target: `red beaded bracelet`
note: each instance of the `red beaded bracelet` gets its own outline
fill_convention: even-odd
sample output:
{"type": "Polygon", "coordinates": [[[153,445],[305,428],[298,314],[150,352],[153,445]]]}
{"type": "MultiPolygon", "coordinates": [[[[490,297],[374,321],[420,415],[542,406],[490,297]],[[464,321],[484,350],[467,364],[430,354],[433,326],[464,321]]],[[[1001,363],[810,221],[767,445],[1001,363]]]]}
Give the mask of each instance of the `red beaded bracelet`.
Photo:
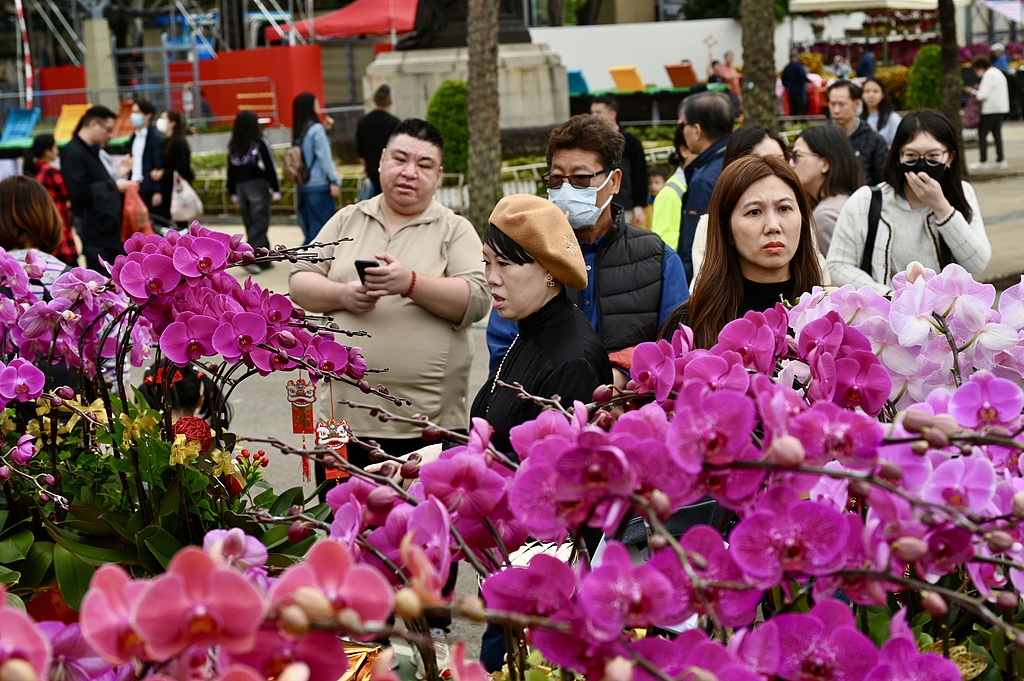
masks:
{"type": "Polygon", "coordinates": [[[400,296],[403,298],[407,298],[411,296],[415,287],[417,279],[416,271],[411,271],[411,280],[410,285],[406,291],[400,296]]]}

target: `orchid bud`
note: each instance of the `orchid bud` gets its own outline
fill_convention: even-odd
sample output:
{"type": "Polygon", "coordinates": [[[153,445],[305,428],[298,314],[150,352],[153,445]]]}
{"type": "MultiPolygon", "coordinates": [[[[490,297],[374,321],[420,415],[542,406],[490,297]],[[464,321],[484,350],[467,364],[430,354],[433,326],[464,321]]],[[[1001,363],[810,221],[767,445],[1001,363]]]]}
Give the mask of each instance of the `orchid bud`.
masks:
{"type": "Polygon", "coordinates": [[[1014,516],[1020,518],[1024,518],[1024,491],[1013,494],[1011,502],[1011,511],[1014,516]]]}
{"type": "Polygon", "coordinates": [[[863,498],[869,496],[871,489],[871,485],[867,481],[860,479],[852,479],[848,485],[848,489],[851,495],[863,498]]]}
{"type": "Polygon", "coordinates": [[[418,478],[420,466],[418,461],[407,461],[400,467],[400,476],[406,480],[412,480],[418,478]]]}
{"type": "Polygon", "coordinates": [[[926,276],[926,271],[923,265],[917,261],[911,261],[907,267],[906,272],[906,276],[908,283],[912,284],[919,278],[926,276]]]}
{"type": "Polygon", "coordinates": [[[948,436],[953,436],[961,430],[960,425],[952,415],[948,414],[939,414],[934,417],[933,426],[948,436]]]}
{"type": "Polygon", "coordinates": [[[911,451],[915,454],[919,456],[925,455],[930,448],[927,442],[923,440],[918,440],[911,443],[911,451]]]}
{"type": "Polygon", "coordinates": [[[593,401],[597,403],[602,403],[607,402],[612,399],[613,395],[611,388],[605,384],[595,389],[592,396],[593,401]]]}
{"type": "Polygon", "coordinates": [[[304,322],[306,331],[312,334],[317,334],[319,329],[316,323],[312,320],[308,320],[304,322]]]}
{"type": "Polygon", "coordinates": [[[619,656],[605,663],[605,677],[606,681],[632,681],[633,677],[633,663],[624,657],[619,656]]]}
{"type": "Polygon", "coordinates": [[[908,563],[913,563],[919,561],[927,555],[929,549],[927,543],[921,539],[916,537],[901,537],[891,544],[891,548],[894,554],[901,562],[908,563]]]}
{"type": "Polygon", "coordinates": [[[10,467],[6,465],[2,465],[4,466],[0,466],[0,482],[6,482],[10,480],[12,473],[10,467]]]}
{"type": "Polygon", "coordinates": [[[365,394],[369,394],[371,391],[371,387],[368,381],[364,380],[360,380],[358,385],[359,390],[365,394]]]}
{"type": "Polygon", "coordinates": [[[331,602],[325,594],[314,588],[306,586],[300,586],[292,595],[294,605],[300,608],[311,620],[325,620],[333,616],[334,612],[334,608],[331,602]]]}
{"type": "Polygon", "coordinates": [[[294,521],[289,527],[287,535],[288,541],[291,543],[297,543],[307,538],[310,534],[310,530],[300,521],[294,521]]]}
{"type": "Polygon", "coordinates": [[[948,612],[948,606],[942,596],[934,592],[928,592],[922,592],[921,604],[923,609],[934,617],[944,617],[948,612]]]}
{"type": "Polygon", "coordinates": [[[38,677],[32,665],[25,660],[18,658],[10,658],[0,666],[0,681],[38,681],[38,677]]]}
{"type": "Polygon", "coordinates": [[[351,608],[345,608],[338,613],[336,617],[337,624],[346,632],[358,635],[366,633],[358,612],[351,608]]]}
{"type": "Polygon", "coordinates": [[[614,424],[614,419],[610,413],[604,409],[599,409],[594,415],[592,425],[605,430],[609,429],[614,424]]]}
{"type": "Polygon", "coordinates": [[[366,499],[366,505],[367,509],[376,514],[386,514],[394,507],[395,501],[395,491],[388,487],[377,487],[369,493],[366,499]]]}
{"type": "Polygon", "coordinates": [[[934,420],[932,416],[925,411],[920,409],[911,408],[907,410],[901,423],[904,429],[911,433],[915,433],[919,432],[926,427],[932,427],[934,420]]]}
{"type": "Polygon", "coordinates": [[[424,441],[429,442],[434,442],[440,438],[440,434],[435,425],[429,425],[423,428],[421,436],[424,441]]]}
{"type": "Polygon", "coordinates": [[[921,433],[930,446],[937,449],[942,449],[950,446],[949,439],[945,432],[937,428],[924,428],[921,433]]]}
{"type": "Polygon", "coordinates": [[[793,435],[783,435],[773,439],[767,451],[767,456],[768,460],[781,466],[789,468],[801,465],[806,460],[806,454],[805,449],[801,441],[793,435]]]}
{"type": "Polygon", "coordinates": [[[880,476],[891,482],[898,482],[902,480],[903,476],[903,470],[899,465],[892,462],[885,461],[881,465],[879,472],[880,476]]]}
{"type": "Polygon", "coordinates": [[[1020,595],[1013,591],[1002,591],[998,593],[996,601],[997,608],[1004,611],[1015,611],[1020,601],[1020,595]]]}
{"type": "Polygon", "coordinates": [[[61,386],[54,392],[61,398],[65,400],[73,400],[75,397],[75,391],[69,386],[61,386]]]}
{"type": "Polygon", "coordinates": [[[64,404],[64,400],[57,396],[53,396],[50,400],[51,407],[55,408],[59,408],[64,404]]]}
{"type": "Polygon", "coordinates": [[[395,593],[394,610],[395,615],[404,620],[414,620],[420,617],[423,613],[423,606],[422,601],[418,594],[411,588],[407,587],[403,587],[395,593]]]}
{"type": "Polygon", "coordinates": [[[278,350],[275,356],[275,358],[278,363],[283,365],[289,363],[289,357],[287,353],[283,350],[278,350]]]}
{"type": "Polygon", "coordinates": [[[255,260],[254,254],[247,252],[242,253],[240,259],[238,263],[243,266],[248,266],[253,264],[255,260]]]}
{"type": "Polygon", "coordinates": [[[651,491],[649,497],[650,505],[659,518],[668,518],[674,510],[676,510],[667,494],[660,490],[656,489],[651,491]]]}
{"type": "Polygon", "coordinates": [[[307,634],[310,630],[311,623],[308,617],[301,607],[294,605],[289,605],[282,609],[279,616],[279,621],[281,629],[291,634],[301,636],[307,634]]]}
{"type": "Polygon", "coordinates": [[[987,538],[988,547],[995,553],[1001,553],[1012,548],[1015,542],[1014,538],[1006,532],[1001,530],[995,530],[988,534],[987,538]]]}
{"type": "Polygon", "coordinates": [[[625,386],[625,390],[629,392],[634,392],[640,387],[637,381],[630,379],[625,386]]]}
{"type": "Polygon", "coordinates": [[[296,347],[298,342],[295,336],[290,332],[286,330],[283,330],[277,333],[277,340],[281,347],[290,349],[296,347]]]}
{"type": "Polygon", "coordinates": [[[457,603],[459,613],[468,619],[472,621],[481,623],[486,621],[486,613],[485,606],[481,598],[477,596],[470,596],[459,599],[457,603]]]}
{"type": "Polygon", "coordinates": [[[47,503],[50,501],[50,497],[48,494],[44,493],[40,493],[38,498],[39,498],[40,503],[47,503]]]}
{"type": "Polygon", "coordinates": [[[663,535],[654,535],[650,537],[648,544],[652,551],[656,551],[663,550],[668,547],[668,541],[663,535]]]}
{"type": "Polygon", "coordinates": [[[56,482],[55,477],[51,474],[46,474],[43,479],[45,485],[49,486],[53,486],[56,482]]]}
{"type": "Polygon", "coordinates": [[[303,510],[302,506],[296,504],[289,506],[288,515],[297,515],[301,514],[303,510]]]}
{"type": "Polygon", "coordinates": [[[379,471],[379,475],[387,478],[391,478],[395,475],[397,466],[395,462],[385,462],[381,467],[379,471]]]}
{"type": "Polygon", "coordinates": [[[301,307],[293,306],[291,314],[291,318],[300,320],[304,320],[306,316],[305,312],[301,307]]]}

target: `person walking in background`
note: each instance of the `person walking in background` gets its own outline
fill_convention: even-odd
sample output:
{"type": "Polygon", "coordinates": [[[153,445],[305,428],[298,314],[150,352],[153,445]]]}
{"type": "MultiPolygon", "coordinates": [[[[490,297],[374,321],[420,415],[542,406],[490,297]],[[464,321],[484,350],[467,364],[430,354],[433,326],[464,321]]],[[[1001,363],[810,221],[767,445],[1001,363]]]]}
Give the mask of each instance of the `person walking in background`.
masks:
{"type": "Polygon", "coordinates": [[[155,106],[147,100],[140,98],[133,102],[131,112],[131,120],[134,130],[129,142],[132,164],[131,180],[140,185],[140,193],[151,213],[161,216],[169,221],[170,213],[170,196],[163,193],[160,181],[153,178],[152,171],[163,168],[163,137],[154,124],[155,106]]]}
{"type": "Polygon", "coordinates": [[[91,269],[102,272],[106,271],[101,262],[113,263],[116,256],[124,253],[121,237],[123,194],[130,181],[127,176],[131,171],[129,157],[116,169],[103,148],[113,132],[116,114],[105,106],[94,106],[87,110],[79,122],[70,141],[61,152],[61,166],[87,265],[91,269]]]}
{"type": "Polygon", "coordinates": [[[872,51],[857,43],[854,47],[854,55],[856,59],[855,68],[857,78],[874,78],[876,70],[876,58],[872,51]]]}
{"type": "MultiPolygon", "coordinates": [[[[156,120],[156,128],[164,137],[162,148],[163,167],[150,172],[152,179],[160,183],[161,192],[165,198],[169,215],[171,200],[174,188],[174,176],[175,172],[182,178],[190,183],[194,182],[194,173],[191,167],[191,150],[185,136],[186,131],[181,113],[169,108],[156,120]]],[[[182,232],[189,227],[188,223],[178,222],[175,226],[182,232]]]]}
{"type": "Polygon", "coordinates": [[[862,101],[862,92],[859,86],[849,80],[841,80],[830,85],[827,91],[829,112],[834,123],[845,131],[857,157],[865,171],[868,184],[873,185],[880,183],[884,178],[884,172],[889,146],[880,134],[859,118],[862,101]]]}
{"type": "MultiPolygon", "coordinates": [[[[271,200],[277,201],[281,198],[280,187],[272,151],[266,138],[262,135],[257,117],[252,111],[240,111],[236,117],[228,148],[227,188],[233,203],[239,206],[246,231],[248,243],[255,249],[269,248],[268,232],[271,216],[271,200]]],[[[273,267],[273,262],[259,262],[245,267],[252,275],[273,267]]]]}
{"type": "Polygon", "coordinates": [[[372,196],[378,195],[382,192],[379,168],[381,155],[400,120],[389,112],[392,102],[390,87],[386,84],[380,86],[373,95],[374,109],[359,120],[355,135],[358,154],[366,177],[372,184],[374,190],[372,196]]]}
{"type": "Polygon", "coordinates": [[[791,52],[790,61],[783,70],[781,74],[781,81],[786,93],[789,106],[789,116],[807,116],[807,92],[808,70],[801,61],[797,52],[791,52]]]}
{"type": "Polygon", "coordinates": [[[643,228],[646,215],[644,209],[647,204],[646,180],[647,176],[647,165],[642,143],[637,137],[623,128],[618,121],[618,101],[613,95],[604,95],[593,98],[589,113],[601,117],[615,125],[625,139],[625,147],[621,163],[622,178],[619,190],[612,201],[623,207],[630,222],[643,228]]]}
{"type": "Polygon", "coordinates": [[[1001,43],[997,42],[992,44],[990,48],[991,52],[991,59],[993,67],[1005,73],[1006,72],[1011,70],[1010,60],[1008,56],[1005,52],[1005,46],[1001,43]]]}
{"type": "Polygon", "coordinates": [[[824,125],[807,128],[795,140],[790,161],[807,195],[812,214],[818,249],[822,256],[827,256],[838,216],[843,206],[852,194],[865,183],[864,171],[857,159],[848,138],[837,126],[824,125]]]}
{"type": "Polygon", "coordinates": [[[862,86],[862,95],[863,107],[860,115],[862,120],[879,133],[890,147],[901,119],[900,115],[896,113],[881,81],[876,78],[872,77],[865,80],[862,86]]]}
{"type": "Polygon", "coordinates": [[[296,199],[298,219],[304,234],[304,243],[310,243],[336,211],[335,199],[340,195],[340,181],[334,163],[330,143],[325,126],[321,121],[321,104],[313,93],[305,92],[296,96],[293,105],[293,145],[300,146],[304,163],[308,173],[308,181],[296,187],[296,199]]]}
{"type": "Polygon", "coordinates": [[[1002,135],[1002,122],[1010,110],[1009,93],[1007,79],[1004,73],[993,65],[986,56],[978,56],[972,62],[973,70],[980,80],[978,86],[964,89],[976,97],[981,106],[981,119],[978,133],[979,161],[969,165],[969,170],[1008,170],[1008,164],[1005,159],[1002,135]],[[988,144],[987,138],[991,131],[996,149],[996,163],[990,164],[987,159],[988,144]]]}
{"type": "Polygon", "coordinates": [[[72,267],[78,265],[79,253],[74,237],[69,210],[69,197],[67,187],[60,169],[55,166],[54,162],[60,155],[53,134],[44,133],[36,136],[31,146],[24,156],[23,174],[36,180],[46,188],[58,210],[63,227],[61,237],[52,254],[63,263],[72,267]]]}

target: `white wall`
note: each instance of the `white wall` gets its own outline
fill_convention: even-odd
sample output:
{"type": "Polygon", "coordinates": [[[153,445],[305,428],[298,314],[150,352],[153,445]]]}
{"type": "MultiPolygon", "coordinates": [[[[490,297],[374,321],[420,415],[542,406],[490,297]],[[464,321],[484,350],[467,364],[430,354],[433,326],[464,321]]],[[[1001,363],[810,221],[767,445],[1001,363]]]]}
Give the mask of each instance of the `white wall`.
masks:
{"type": "MultiPolygon", "coordinates": [[[[570,27],[545,27],[531,28],[530,33],[534,42],[547,44],[562,57],[562,61],[567,69],[581,68],[591,90],[609,89],[615,86],[607,68],[613,66],[636,65],[645,83],[666,87],[671,85],[663,65],[686,59],[692,60],[702,78],[708,61],[708,49],[704,42],[711,33],[717,42],[712,51],[717,59],[731,49],[737,56],[737,62],[742,63],[742,34],[739,22],[731,19],[698,20],[570,27]]],[[[813,36],[808,17],[790,17],[775,27],[775,65],[779,70],[787,63],[790,40],[811,44],[813,36]]],[[[826,21],[825,37],[843,38],[846,28],[860,28],[864,18],[862,11],[849,14],[833,14],[826,21]]]]}

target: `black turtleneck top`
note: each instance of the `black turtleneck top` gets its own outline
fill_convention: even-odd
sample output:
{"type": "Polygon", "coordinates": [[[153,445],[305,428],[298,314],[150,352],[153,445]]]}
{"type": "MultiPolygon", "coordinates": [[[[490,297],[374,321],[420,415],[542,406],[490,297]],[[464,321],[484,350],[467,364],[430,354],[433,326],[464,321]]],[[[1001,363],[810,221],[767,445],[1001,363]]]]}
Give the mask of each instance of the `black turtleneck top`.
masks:
{"type": "Polygon", "coordinates": [[[535,396],[549,398],[557,394],[564,406],[571,407],[575,400],[590,402],[595,388],[612,380],[611,366],[607,354],[588,319],[568,298],[564,292],[556,296],[538,311],[519,321],[519,334],[513,342],[500,365],[476,395],[471,410],[472,418],[485,418],[495,430],[491,443],[502,453],[513,453],[508,434],[511,428],[535,418],[542,409],[533,402],[519,400],[514,390],[494,386],[496,378],[506,383],[520,383],[527,392],[535,396]]]}
{"type": "MultiPolygon", "coordinates": [[[[742,317],[747,311],[755,311],[762,312],[771,308],[782,299],[792,301],[793,283],[791,279],[776,283],[760,283],[751,281],[743,278],[743,299],[737,317],[742,317]]],[[[661,337],[670,341],[679,324],[689,324],[689,300],[678,307],[673,313],[662,330],[661,337]]]]}

